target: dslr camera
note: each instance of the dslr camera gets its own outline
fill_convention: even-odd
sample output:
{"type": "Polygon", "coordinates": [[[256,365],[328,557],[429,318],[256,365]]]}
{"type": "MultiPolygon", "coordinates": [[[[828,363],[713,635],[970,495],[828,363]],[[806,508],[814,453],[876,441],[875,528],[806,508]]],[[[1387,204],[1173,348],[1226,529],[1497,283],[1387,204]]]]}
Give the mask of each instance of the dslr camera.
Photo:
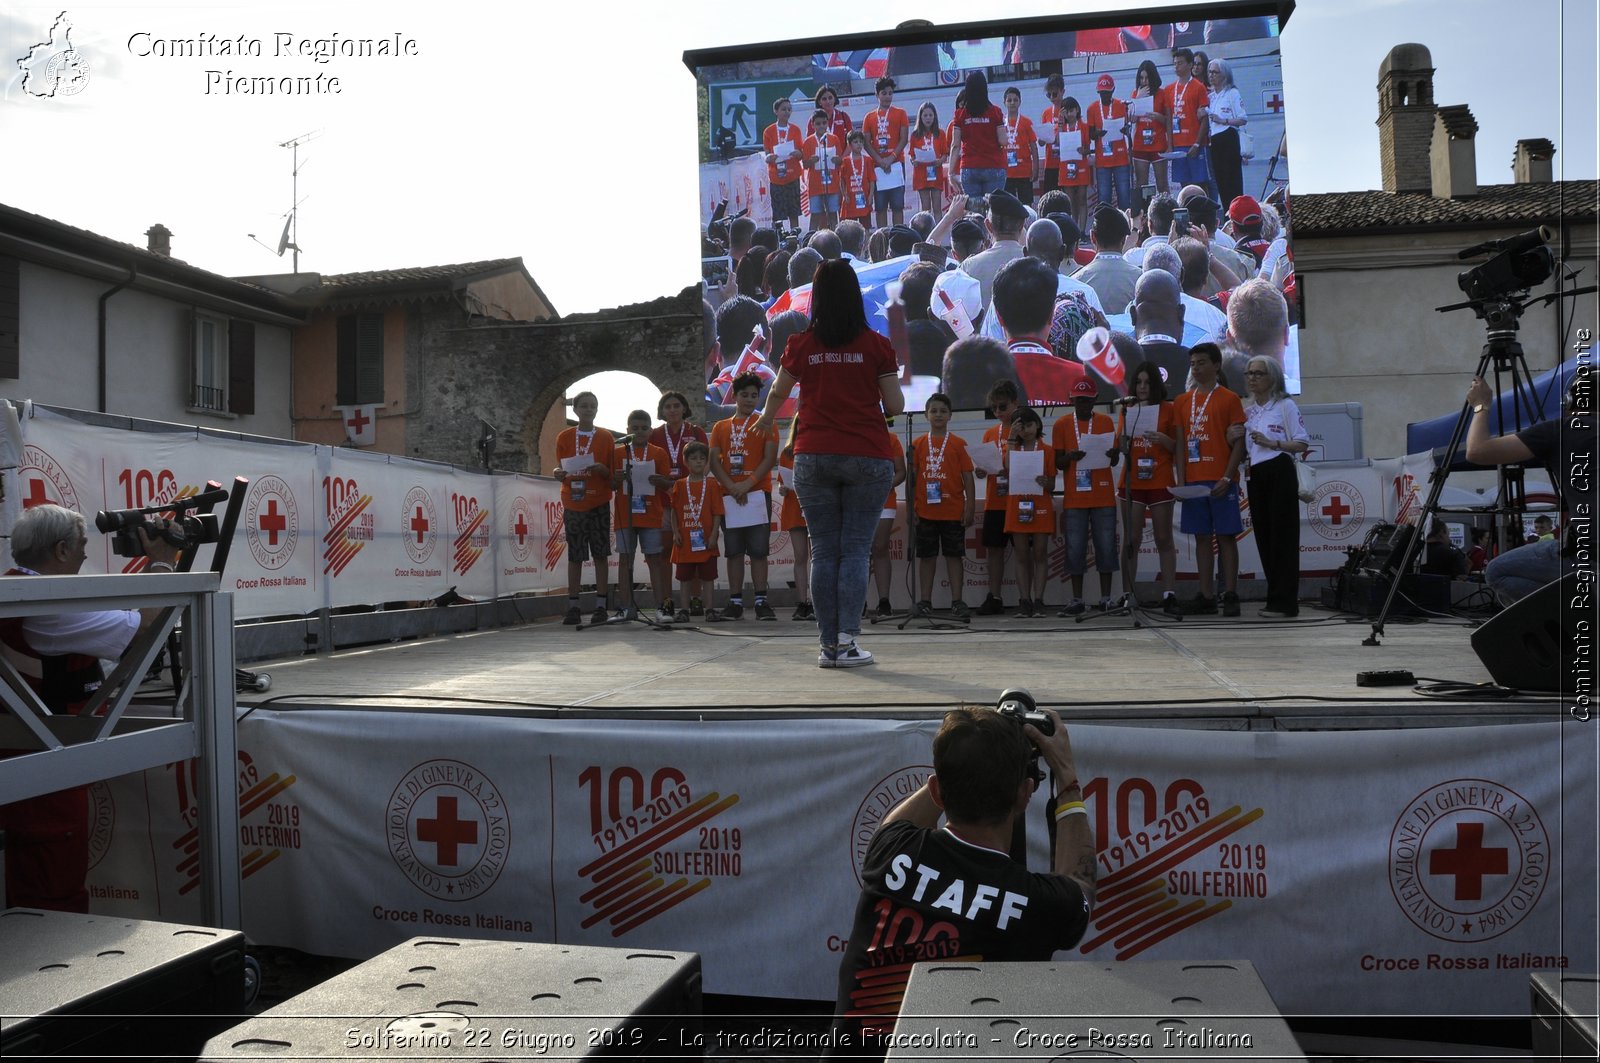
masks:
{"type": "Polygon", "coordinates": [[[1040,753],[1022,730],[1024,724],[1032,724],[1042,735],[1049,736],[1054,734],[1054,722],[1048,714],[1039,710],[1031,693],[1022,688],[1009,688],[1002,693],[996,706],[996,712],[1016,723],[1019,735],[1028,742],[1030,753],[1028,775],[1038,784],[1042,784],[1046,777],[1040,766],[1040,753]]]}

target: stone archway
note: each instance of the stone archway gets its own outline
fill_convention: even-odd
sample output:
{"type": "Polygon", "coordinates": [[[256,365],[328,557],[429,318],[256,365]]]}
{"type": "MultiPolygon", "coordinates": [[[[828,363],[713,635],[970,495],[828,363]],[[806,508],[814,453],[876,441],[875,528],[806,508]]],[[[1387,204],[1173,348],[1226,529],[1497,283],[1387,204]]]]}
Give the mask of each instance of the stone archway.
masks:
{"type": "Polygon", "coordinates": [[[689,397],[695,418],[703,418],[705,341],[703,306],[699,286],[691,286],[679,295],[591,314],[576,314],[555,322],[489,324],[435,333],[420,344],[409,372],[418,389],[413,401],[422,408],[407,450],[462,464],[475,464],[479,418],[494,425],[499,433],[494,468],[522,472],[545,472],[551,458],[540,453],[539,442],[546,418],[572,383],[596,372],[619,370],[643,374],[664,390],[677,390],[689,397]]]}

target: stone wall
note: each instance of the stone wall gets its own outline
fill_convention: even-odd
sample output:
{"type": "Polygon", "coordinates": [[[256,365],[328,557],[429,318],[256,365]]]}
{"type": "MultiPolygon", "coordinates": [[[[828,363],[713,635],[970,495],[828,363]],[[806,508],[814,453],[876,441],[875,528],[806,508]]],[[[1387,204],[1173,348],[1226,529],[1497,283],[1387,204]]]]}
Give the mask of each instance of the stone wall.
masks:
{"type": "Polygon", "coordinates": [[[593,373],[612,370],[639,373],[662,389],[680,391],[690,398],[697,419],[703,414],[705,348],[700,288],[694,285],[675,296],[590,314],[576,314],[553,322],[465,325],[459,308],[432,302],[411,315],[407,345],[408,455],[466,465],[477,464],[481,417],[499,430],[494,468],[524,472],[549,472],[554,456],[540,454],[539,440],[545,418],[573,383],[593,373]]]}

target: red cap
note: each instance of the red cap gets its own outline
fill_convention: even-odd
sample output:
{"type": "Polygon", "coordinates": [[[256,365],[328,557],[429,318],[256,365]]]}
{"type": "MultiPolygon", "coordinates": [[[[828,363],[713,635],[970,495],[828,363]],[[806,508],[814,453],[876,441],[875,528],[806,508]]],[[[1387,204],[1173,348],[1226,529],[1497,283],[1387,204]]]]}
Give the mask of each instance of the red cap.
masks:
{"type": "Polygon", "coordinates": [[[1115,82],[1113,78],[1109,73],[1099,75],[1096,92],[1110,91],[1114,90],[1115,82]]]}
{"type": "Polygon", "coordinates": [[[1077,379],[1071,386],[1070,391],[1072,398],[1088,397],[1093,398],[1097,393],[1097,385],[1086,377],[1077,379]]]}
{"type": "Polygon", "coordinates": [[[1240,195],[1233,200],[1228,209],[1230,219],[1239,224],[1244,224],[1254,220],[1261,220],[1262,212],[1260,204],[1255,198],[1248,195],[1240,195]]]}

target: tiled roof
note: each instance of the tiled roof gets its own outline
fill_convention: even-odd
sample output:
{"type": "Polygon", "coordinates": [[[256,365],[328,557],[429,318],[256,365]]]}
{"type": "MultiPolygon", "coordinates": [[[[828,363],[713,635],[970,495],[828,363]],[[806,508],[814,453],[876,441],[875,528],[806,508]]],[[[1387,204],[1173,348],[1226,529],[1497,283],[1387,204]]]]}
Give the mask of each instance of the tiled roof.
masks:
{"type": "Polygon", "coordinates": [[[144,247],[111,238],[0,203],[0,236],[13,235],[51,248],[74,252],[118,266],[134,265],[143,275],[157,276],[210,291],[228,298],[252,300],[265,308],[280,312],[284,309],[279,297],[269,289],[247,280],[227,277],[192,265],[180,259],[155,253],[144,247]]]}
{"type": "Polygon", "coordinates": [[[321,286],[324,290],[333,289],[341,295],[357,291],[376,291],[388,288],[449,287],[456,281],[522,269],[520,257],[465,263],[322,275],[321,286]]]}
{"type": "Polygon", "coordinates": [[[1349,235],[1374,230],[1531,226],[1555,221],[1595,223],[1600,195],[1600,180],[1574,180],[1544,183],[1480,185],[1476,196],[1456,200],[1436,198],[1429,193],[1392,193],[1381,191],[1299,194],[1291,199],[1293,230],[1297,237],[1349,235]]]}

